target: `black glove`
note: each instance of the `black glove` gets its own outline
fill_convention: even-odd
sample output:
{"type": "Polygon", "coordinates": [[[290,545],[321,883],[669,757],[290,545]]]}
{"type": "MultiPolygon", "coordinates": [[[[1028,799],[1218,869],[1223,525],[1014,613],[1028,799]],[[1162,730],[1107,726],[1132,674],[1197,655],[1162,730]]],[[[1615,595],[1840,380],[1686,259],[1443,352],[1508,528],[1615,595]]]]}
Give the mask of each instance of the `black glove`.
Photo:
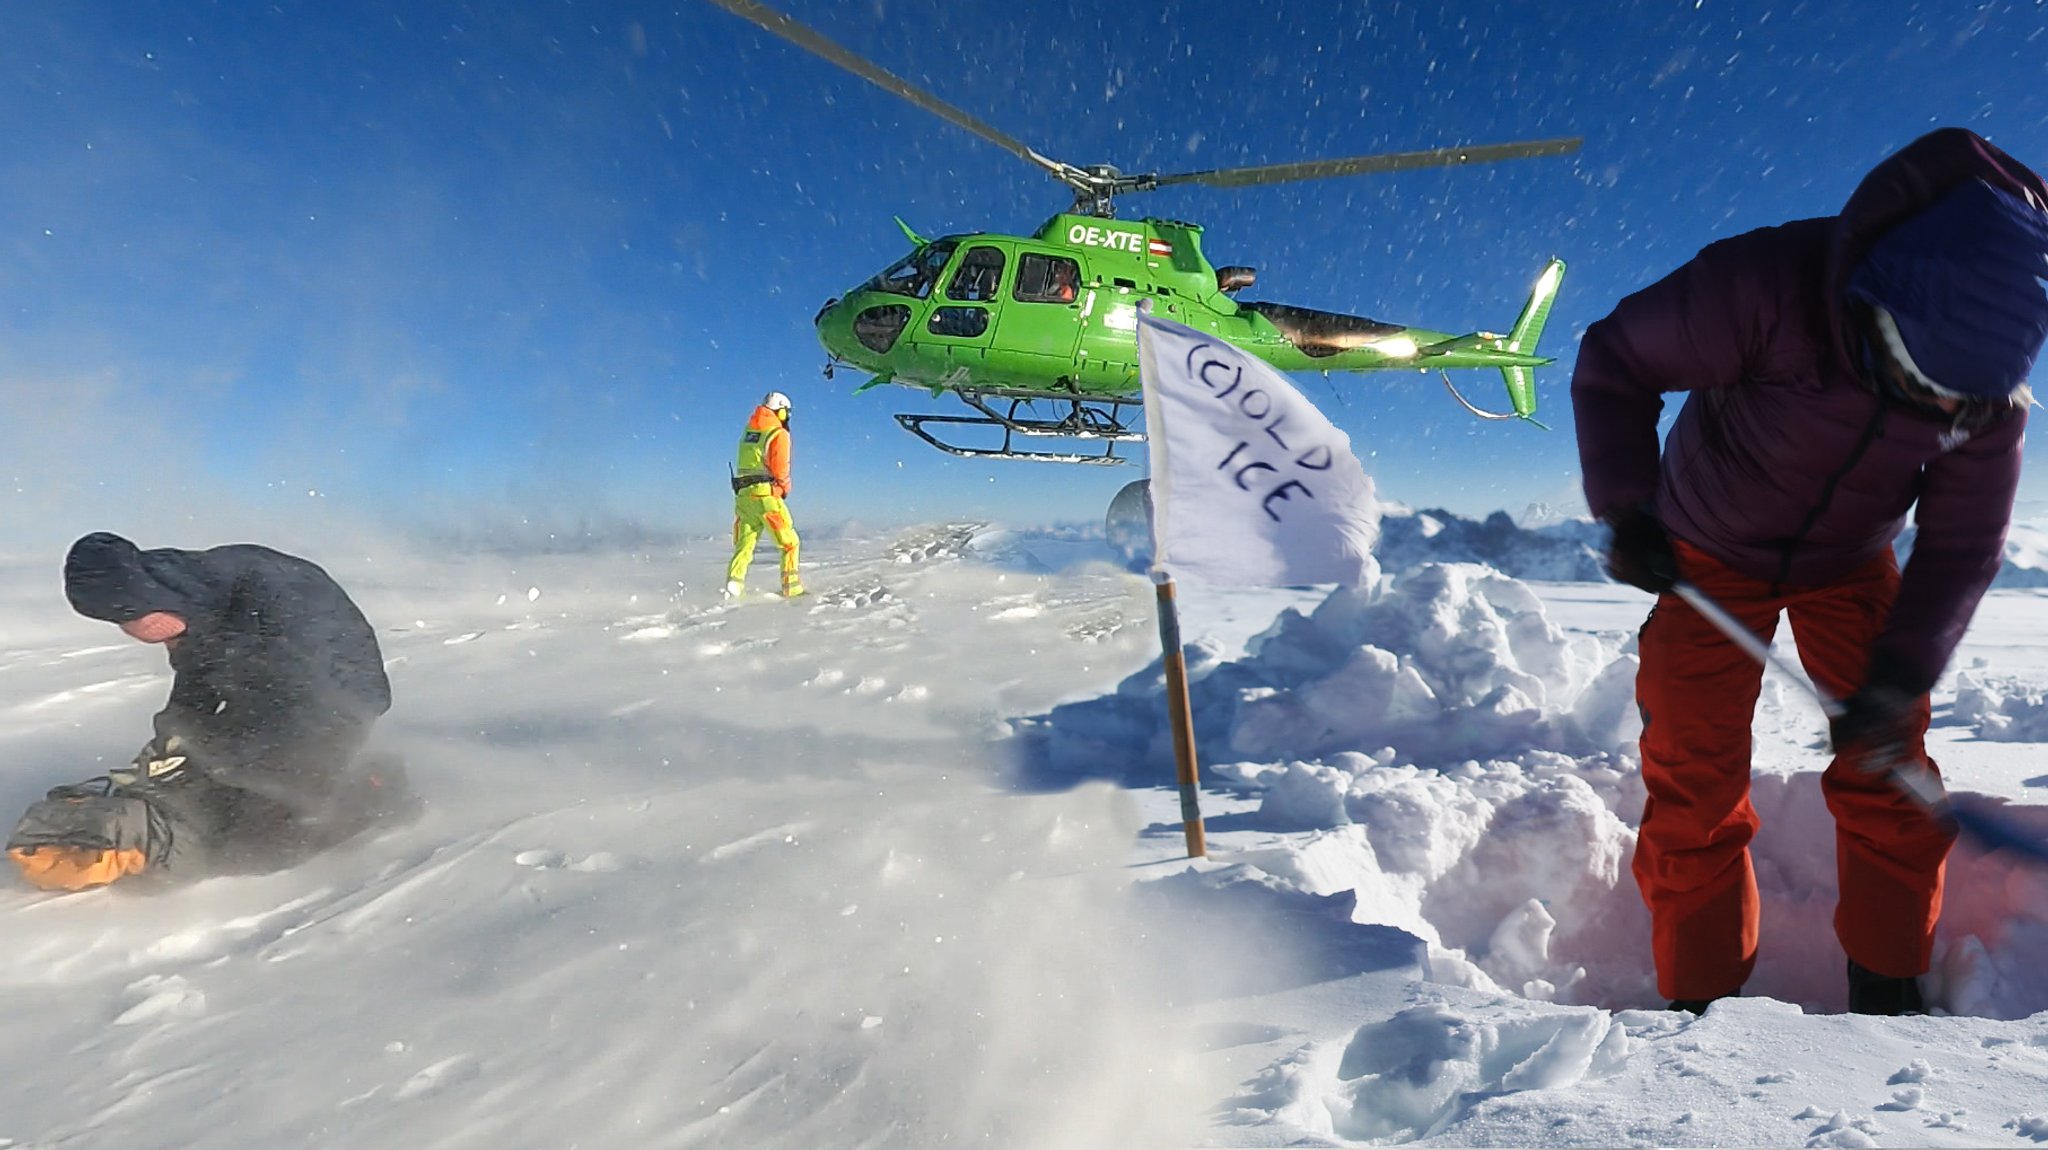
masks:
{"type": "Polygon", "coordinates": [[[1836,753],[1862,752],[1866,769],[1878,771],[1905,757],[1907,744],[1916,732],[1918,703],[1922,693],[1903,683],[1902,678],[1880,658],[1863,687],[1842,701],[1842,712],[1830,721],[1830,736],[1836,753]]]}
{"type": "Polygon", "coordinates": [[[1632,508],[1611,514],[1606,518],[1613,534],[1605,558],[1606,571],[1614,580],[1660,595],[1673,589],[1679,576],[1677,560],[1669,535],[1655,516],[1643,510],[1632,508]]]}

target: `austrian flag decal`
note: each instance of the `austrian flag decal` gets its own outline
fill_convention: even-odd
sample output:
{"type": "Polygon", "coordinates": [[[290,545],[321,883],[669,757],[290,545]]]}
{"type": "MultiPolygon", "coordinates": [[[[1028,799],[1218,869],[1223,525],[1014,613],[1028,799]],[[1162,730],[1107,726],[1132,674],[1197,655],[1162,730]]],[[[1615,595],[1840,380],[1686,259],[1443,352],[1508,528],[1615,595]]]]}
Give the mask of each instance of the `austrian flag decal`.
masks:
{"type": "Polygon", "coordinates": [[[1148,239],[1148,251],[1151,256],[1163,258],[1171,257],[1173,253],[1172,245],[1166,241],[1157,237],[1148,239]]]}

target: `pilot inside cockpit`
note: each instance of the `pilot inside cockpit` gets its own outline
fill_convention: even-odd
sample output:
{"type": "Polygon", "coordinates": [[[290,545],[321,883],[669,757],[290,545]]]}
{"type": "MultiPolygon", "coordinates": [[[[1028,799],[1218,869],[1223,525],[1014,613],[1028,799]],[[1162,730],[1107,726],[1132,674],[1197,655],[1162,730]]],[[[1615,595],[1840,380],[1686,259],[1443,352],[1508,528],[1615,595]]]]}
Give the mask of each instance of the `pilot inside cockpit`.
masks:
{"type": "Polygon", "coordinates": [[[1073,302],[1077,298],[1076,267],[1071,262],[1063,260],[1054,260],[1052,264],[1048,293],[1051,300],[1063,303],[1073,302]]]}

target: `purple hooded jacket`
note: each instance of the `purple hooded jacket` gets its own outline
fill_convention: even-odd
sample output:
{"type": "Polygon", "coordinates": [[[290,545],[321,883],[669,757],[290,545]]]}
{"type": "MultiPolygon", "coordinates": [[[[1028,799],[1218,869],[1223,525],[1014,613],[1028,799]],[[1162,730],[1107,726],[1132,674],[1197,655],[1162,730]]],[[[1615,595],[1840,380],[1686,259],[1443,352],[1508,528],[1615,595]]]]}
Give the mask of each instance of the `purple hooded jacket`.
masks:
{"type": "Polygon", "coordinates": [[[1971,421],[1883,399],[1858,368],[1861,344],[1845,305],[1845,287],[1865,252],[1887,229],[1972,178],[2048,206],[2048,190],[2034,173],[1973,133],[1951,127],[1920,137],[1867,174],[1838,216],[1795,221],[1715,242],[1669,276],[1623,300],[1584,336],[1571,386],[1585,491],[1595,516],[1649,506],[1669,531],[1743,574],[1789,587],[1820,585],[1855,569],[1890,547],[1915,503],[1918,532],[1896,603],[1872,653],[1914,690],[1929,690],[1941,673],[2001,562],[2020,466],[2026,409],[2017,405],[1971,421]],[[1690,392],[1660,454],[1656,431],[1665,392],[1690,392]]]}

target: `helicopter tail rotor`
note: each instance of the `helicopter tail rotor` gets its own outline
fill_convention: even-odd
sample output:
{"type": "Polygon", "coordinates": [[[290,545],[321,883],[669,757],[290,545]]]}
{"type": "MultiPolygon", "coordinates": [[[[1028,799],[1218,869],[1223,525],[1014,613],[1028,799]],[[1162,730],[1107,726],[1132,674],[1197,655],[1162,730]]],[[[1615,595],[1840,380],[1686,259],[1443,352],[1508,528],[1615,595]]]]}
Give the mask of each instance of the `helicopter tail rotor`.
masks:
{"type": "MultiPolygon", "coordinates": [[[[1566,266],[1564,260],[1553,258],[1538,278],[1529,297],[1508,336],[1506,351],[1534,354],[1560,287],[1566,266]]],[[[1516,416],[1532,422],[1537,402],[1532,368],[1524,366],[1510,366],[1501,368],[1506,388],[1516,416]]]]}
{"type": "Polygon", "coordinates": [[[1501,369],[1501,383],[1507,384],[1507,411],[1489,411],[1466,398],[1450,380],[1450,372],[1438,371],[1444,378],[1444,387],[1463,409],[1484,419],[1523,419],[1547,431],[1551,429],[1536,417],[1536,368],[1551,361],[1536,352],[1536,342],[1542,339],[1542,328],[1550,316],[1550,305],[1556,302],[1556,291],[1565,281],[1565,260],[1551,260],[1530,290],[1530,297],[1505,337],[1482,331],[1422,348],[1423,357],[1450,352],[1480,352],[1501,369]]]}

